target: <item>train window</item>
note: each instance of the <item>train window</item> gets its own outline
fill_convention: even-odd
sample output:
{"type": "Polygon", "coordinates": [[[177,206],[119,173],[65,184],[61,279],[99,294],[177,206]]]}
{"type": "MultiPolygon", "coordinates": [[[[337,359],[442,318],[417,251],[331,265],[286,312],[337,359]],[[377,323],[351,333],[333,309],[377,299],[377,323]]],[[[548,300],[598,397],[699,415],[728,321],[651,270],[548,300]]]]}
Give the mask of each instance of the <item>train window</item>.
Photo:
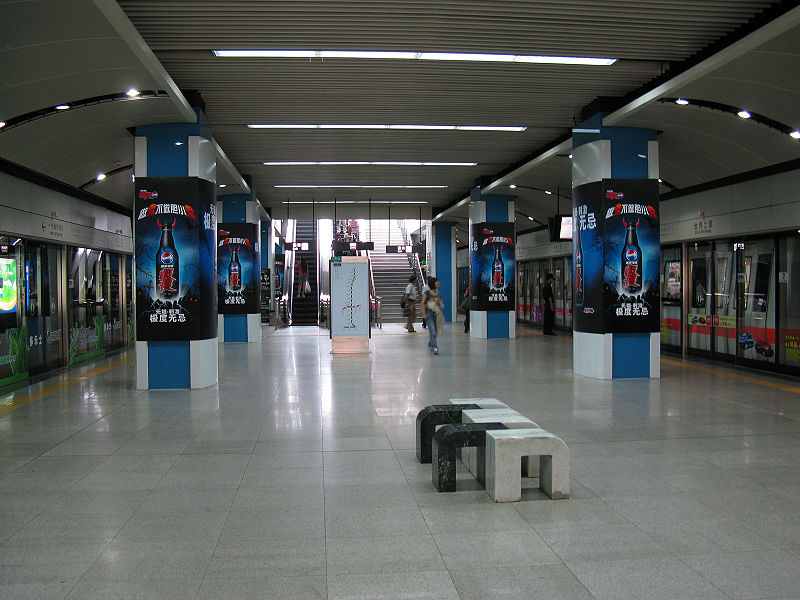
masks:
{"type": "Polygon", "coordinates": [[[755,287],[753,295],[753,312],[767,312],[767,300],[770,286],[772,263],[772,254],[760,254],[756,269],[756,274],[755,287]]]}

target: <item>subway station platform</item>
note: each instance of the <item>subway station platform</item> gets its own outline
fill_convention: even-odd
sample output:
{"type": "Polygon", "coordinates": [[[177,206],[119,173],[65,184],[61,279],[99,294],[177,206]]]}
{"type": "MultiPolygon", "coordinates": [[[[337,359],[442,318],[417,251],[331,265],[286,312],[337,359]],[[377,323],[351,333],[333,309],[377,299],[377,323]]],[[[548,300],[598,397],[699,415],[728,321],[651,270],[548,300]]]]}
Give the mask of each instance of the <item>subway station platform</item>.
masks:
{"type": "Polygon", "coordinates": [[[263,344],[220,344],[219,385],[198,391],[136,391],[132,352],[0,396],[0,598],[75,599],[428,598],[435,599],[534,598],[586,599],[635,598],[774,599],[797,598],[800,584],[800,382],[663,357],[662,379],[605,381],[573,376],[571,338],[521,329],[516,340],[469,340],[458,323],[447,326],[437,357],[427,353],[425,329],[413,336],[389,324],[373,336],[371,355],[331,355],[327,333],[316,328],[263,329],[263,344]],[[429,466],[416,463],[414,425],[418,409],[452,397],[495,396],[567,441],[572,455],[572,499],[554,502],[534,489],[525,490],[520,503],[497,504],[462,470],[456,494],[435,493],[429,466]]]}

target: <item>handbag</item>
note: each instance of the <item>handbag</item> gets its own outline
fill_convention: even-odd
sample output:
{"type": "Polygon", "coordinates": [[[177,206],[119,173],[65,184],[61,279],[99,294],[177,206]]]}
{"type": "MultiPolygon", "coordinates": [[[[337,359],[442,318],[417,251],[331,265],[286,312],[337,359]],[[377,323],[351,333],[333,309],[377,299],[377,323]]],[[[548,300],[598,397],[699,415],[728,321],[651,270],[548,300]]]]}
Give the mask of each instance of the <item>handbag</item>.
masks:
{"type": "Polygon", "coordinates": [[[311,289],[310,282],[306,281],[305,284],[304,290],[306,294],[307,294],[311,293],[311,289]]]}

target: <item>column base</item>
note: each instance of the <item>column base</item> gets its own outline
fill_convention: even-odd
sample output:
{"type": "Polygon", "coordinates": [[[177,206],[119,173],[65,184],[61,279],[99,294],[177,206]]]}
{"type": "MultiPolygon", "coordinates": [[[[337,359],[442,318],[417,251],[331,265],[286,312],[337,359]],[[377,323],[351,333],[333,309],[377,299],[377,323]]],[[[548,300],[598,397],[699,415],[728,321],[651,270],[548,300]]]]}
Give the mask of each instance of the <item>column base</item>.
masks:
{"type": "Polygon", "coordinates": [[[575,374],[601,379],[640,378],[660,378],[660,332],[601,334],[574,331],[573,336],[573,370],[575,374]]]}

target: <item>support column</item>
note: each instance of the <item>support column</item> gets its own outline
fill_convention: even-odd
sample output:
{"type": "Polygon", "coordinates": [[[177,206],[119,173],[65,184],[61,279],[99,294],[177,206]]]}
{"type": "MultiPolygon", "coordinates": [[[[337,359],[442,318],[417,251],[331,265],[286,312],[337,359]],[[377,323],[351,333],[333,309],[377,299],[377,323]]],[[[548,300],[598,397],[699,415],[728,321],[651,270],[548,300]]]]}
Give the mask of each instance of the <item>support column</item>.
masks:
{"type": "Polygon", "coordinates": [[[216,261],[215,242],[216,220],[215,194],[216,154],[210,130],[201,111],[197,108],[198,122],[161,124],[137,127],[135,141],[135,201],[134,210],[136,313],[136,389],[179,388],[201,388],[215,384],[218,378],[217,325],[215,273],[216,261]]]}
{"type": "Polygon", "coordinates": [[[470,336],[477,339],[496,338],[515,338],[516,319],[515,306],[515,209],[514,196],[498,194],[482,194],[479,187],[471,191],[470,210],[470,336]]]}
{"type": "Polygon", "coordinates": [[[440,283],[440,291],[444,304],[443,314],[446,322],[451,322],[456,320],[458,301],[457,294],[456,243],[455,237],[456,223],[447,221],[433,222],[433,243],[431,249],[431,256],[430,275],[438,278],[440,283]]]}
{"type": "Polygon", "coordinates": [[[245,194],[234,194],[219,196],[217,200],[218,223],[218,269],[217,280],[219,300],[218,328],[220,342],[239,342],[260,343],[262,338],[260,309],[261,287],[260,283],[261,255],[261,232],[260,209],[253,192],[245,194]]]}
{"type": "Polygon", "coordinates": [[[657,134],[655,130],[602,126],[603,114],[599,114],[573,129],[573,279],[574,319],[573,370],[577,374],[604,379],[660,376],[660,238],[658,192],[658,157],[657,134]]]}

